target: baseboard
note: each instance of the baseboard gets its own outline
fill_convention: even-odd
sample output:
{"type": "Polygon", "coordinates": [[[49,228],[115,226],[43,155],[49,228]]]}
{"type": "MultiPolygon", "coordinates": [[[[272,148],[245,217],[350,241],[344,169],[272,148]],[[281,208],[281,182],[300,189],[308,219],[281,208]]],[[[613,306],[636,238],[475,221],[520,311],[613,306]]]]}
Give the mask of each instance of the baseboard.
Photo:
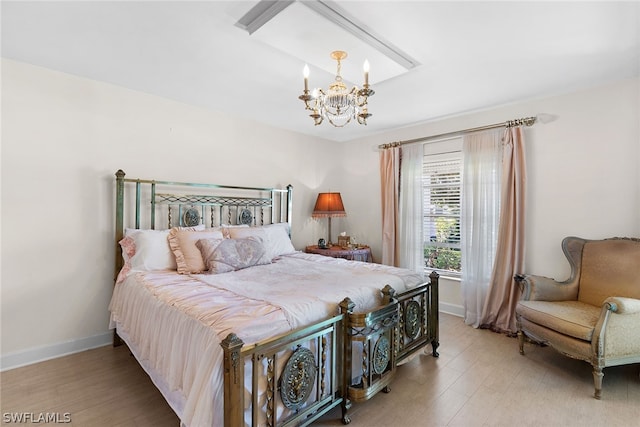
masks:
{"type": "Polygon", "coordinates": [[[447,303],[439,302],[439,311],[445,313],[453,315],[459,317],[464,317],[464,307],[460,305],[451,304],[447,303]]]}
{"type": "Polygon", "coordinates": [[[109,331],[98,335],[54,344],[25,350],[2,355],[0,359],[0,372],[56,358],[111,344],[113,340],[113,332],[109,331]]]}

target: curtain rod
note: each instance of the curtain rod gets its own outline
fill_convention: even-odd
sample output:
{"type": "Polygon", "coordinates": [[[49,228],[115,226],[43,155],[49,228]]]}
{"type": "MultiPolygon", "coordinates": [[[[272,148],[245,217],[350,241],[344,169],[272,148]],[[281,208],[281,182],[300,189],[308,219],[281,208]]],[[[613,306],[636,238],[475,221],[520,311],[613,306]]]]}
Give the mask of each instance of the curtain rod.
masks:
{"type": "Polygon", "coordinates": [[[465,134],[502,127],[530,126],[534,124],[536,120],[535,116],[531,117],[527,117],[489,125],[479,127],[456,131],[408,140],[400,141],[384,144],[378,146],[379,149],[385,149],[398,146],[420,142],[422,142],[456,136],[460,136],[465,134]]]}

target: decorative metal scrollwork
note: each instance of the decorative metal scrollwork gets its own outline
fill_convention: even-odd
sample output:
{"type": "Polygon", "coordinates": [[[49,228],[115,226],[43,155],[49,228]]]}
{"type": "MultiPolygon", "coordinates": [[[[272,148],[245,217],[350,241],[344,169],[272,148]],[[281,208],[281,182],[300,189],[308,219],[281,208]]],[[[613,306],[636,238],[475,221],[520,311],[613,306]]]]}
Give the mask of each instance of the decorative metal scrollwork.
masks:
{"type": "Polygon", "coordinates": [[[375,345],[372,360],[372,367],[374,372],[379,375],[383,373],[387,367],[390,359],[390,342],[386,336],[382,335],[378,340],[375,345]]]}
{"type": "Polygon", "coordinates": [[[183,218],[182,218],[184,226],[191,227],[196,226],[200,224],[200,214],[197,208],[192,207],[185,210],[183,214],[183,218]]]}
{"type": "Polygon", "coordinates": [[[411,301],[407,303],[404,313],[404,329],[406,336],[414,340],[418,335],[420,331],[420,304],[416,301],[411,301]]]}
{"type": "Polygon", "coordinates": [[[238,218],[238,224],[251,225],[251,224],[253,220],[253,216],[252,212],[248,209],[245,208],[240,211],[238,218]]]}
{"type": "Polygon", "coordinates": [[[309,397],[315,383],[317,370],[315,357],[308,348],[298,347],[290,357],[286,363],[280,379],[280,393],[282,401],[286,408],[296,410],[302,406],[309,397]]]}

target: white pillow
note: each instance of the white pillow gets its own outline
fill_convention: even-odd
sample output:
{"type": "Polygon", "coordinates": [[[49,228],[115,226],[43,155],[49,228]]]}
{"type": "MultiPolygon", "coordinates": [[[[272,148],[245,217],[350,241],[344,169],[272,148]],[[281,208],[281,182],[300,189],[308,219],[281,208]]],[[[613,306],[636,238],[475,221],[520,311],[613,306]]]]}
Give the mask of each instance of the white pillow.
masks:
{"type": "Polygon", "coordinates": [[[289,232],[290,228],[288,223],[277,223],[263,226],[267,234],[268,244],[274,257],[292,253],[296,251],[289,237],[289,232]]]}
{"type": "MultiPolygon", "coordinates": [[[[177,267],[175,259],[170,247],[167,238],[170,230],[145,230],[127,229],[125,239],[129,238],[133,240],[135,248],[133,256],[128,260],[132,270],[152,271],[153,270],[176,270],[177,267]]],[[[127,261],[125,256],[125,262],[127,261]]]]}
{"type": "MultiPolygon", "coordinates": [[[[170,230],[147,230],[126,228],[124,241],[129,239],[133,240],[133,248],[130,244],[126,250],[123,250],[123,257],[126,265],[128,264],[132,270],[150,271],[155,270],[176,270],[177,266],[175,258],[168,241],[168,237],[170,230]]],[[[204,230],[204,225],[200,225],[195,227],[175,227],[186,230],[204,230]]],[[[121,246],[126,246],[121,243],[121,246]]]]}
{"type": "Polygon", "coordinates": [[[267,252],[267,256],[272,260],[278,256],[295,252],[295,249],[292,244],[288,235],[288,231],[289,227],[288,223],[279,223],[256,227],[242,227],[229,229],[230,238],[235,239],[239,239],[253,237],[259,237],[264,241],[267,252]]]}

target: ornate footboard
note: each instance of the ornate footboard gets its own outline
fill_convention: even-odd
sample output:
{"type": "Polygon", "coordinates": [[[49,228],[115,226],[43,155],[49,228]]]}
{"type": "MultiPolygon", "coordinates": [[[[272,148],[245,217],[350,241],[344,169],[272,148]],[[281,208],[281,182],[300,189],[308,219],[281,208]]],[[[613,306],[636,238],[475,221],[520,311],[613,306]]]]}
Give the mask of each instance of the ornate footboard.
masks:
{"type": "Polygon", "coordinates": [[[339,404],[342,408],[342,423],[347,424],[351,421],[348,412],[352,404],[370,399],[381,390],[388,392],[399,363],[431,344],[433,357],[438,357],[438,274],[434,272],[430,275],[430,281],[398,295],[390,285],[382,289],[383,305],[367,313],[354,313],[355,304],[347,297],[340,304],[340,315],[310,326],[247,347],[235,334],[229,334],[222,344],[224,352],[224,399],[225,427],[248,425],[284,426],[308,425],[339,404]],[[245,377],[245,363],[251,371],[250,386],[245,377]],[[245,395],[251,395],[251,402],[245,402],[245,395]],[[244,411],[249,407],[250,415],[244,411]],[[352,369],[354,363],[359,369],[352,369]]]}
{"type": "Polygon", "coordinates": [[[343,404],[343,420],[345,424],[350,421],[347,412],[353,402],[361,402],[369,399],[382,390],[386,392],[390,391],[389,385],[399,364],[428,345],[432,344],[432,355],[437,358],[438,336],[438,283],[439,275],[435,272],[431,272],[430,281],[398,295],[393,288],[387,285],[382,291],[383,297],[383,307],[367,313],[353,313],[353,303],[347,298],[340,304],[341,312],[345,314],[344,327],[344,347],[343,388],[346,392],[343,404]],[[358,361],[361,365],[361,377],[354,385],[350,369],[353,357],[358,357],[358,361]]]}
{"type": "MultiPolygon", "coordinates": [[[[224,351],[224,427],[234,427],[247,425],[284,426],[308,425],[331,409],[343,402],[340,386],[342,359],[340,340],[344,315],[340,315],[316,324],[256,344],[243,347],[243,342],[234,334],[229,334],[221,344],[224,351]],[[250,367],[251,375],[250,385],[245,380],[245,362],[250,367]],[[251,397],[249,402],[244,401],[247,388],[251,397]],[[245,414],[245,408],[249,408],[249,413],[245,414]]],[[[345,374],[350,375],[348,367],[345,374]]]]}
{"type": "Polygon", "coordinates": [[[438,357],[437,349],[439,345],[439,324],[438,297],[439,275],[434,271],[429,275],[431,281],[396,296],[399,306],[399,337],[397,363],[401,362],[426,345],[431,344],[433,357],[438,357]]]}
{"type": "MultiPolygon", "coordinates": [[[[398,337],[398,302],[392,298],[380,308],[367,313],[353,313],[354,303],[347,297],[340,305],[341,311],[346,316],[343,325],[343,352],[344,358],[343,363],[342,390],[346,391],[344,396],[342,420],[345,425],[351,421],[347,413],[353,402],[361,402],[369,399],[382,390],[389,391],[389,384],[395,375],[398,337]],[[355,384],[351,369],[354,357],[361,368],[355,384]]],[[[395,291],[388,285],[384,288],[385,300],[395,291]]]]}

